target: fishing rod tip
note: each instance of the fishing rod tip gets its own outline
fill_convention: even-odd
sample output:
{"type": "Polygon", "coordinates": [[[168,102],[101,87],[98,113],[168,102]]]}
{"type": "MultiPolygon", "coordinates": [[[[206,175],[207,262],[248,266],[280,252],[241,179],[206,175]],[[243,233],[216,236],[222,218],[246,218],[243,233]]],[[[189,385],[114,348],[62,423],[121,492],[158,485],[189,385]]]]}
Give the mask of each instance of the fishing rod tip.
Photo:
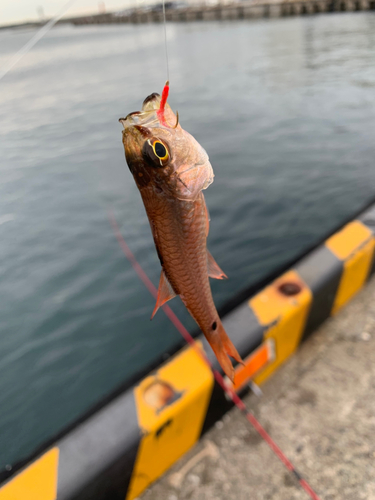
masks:
{"type": "Polygon", "coordinates": [[[169,80],[167,80],[165,84],[165,86],[169,86],[169,80]]]}

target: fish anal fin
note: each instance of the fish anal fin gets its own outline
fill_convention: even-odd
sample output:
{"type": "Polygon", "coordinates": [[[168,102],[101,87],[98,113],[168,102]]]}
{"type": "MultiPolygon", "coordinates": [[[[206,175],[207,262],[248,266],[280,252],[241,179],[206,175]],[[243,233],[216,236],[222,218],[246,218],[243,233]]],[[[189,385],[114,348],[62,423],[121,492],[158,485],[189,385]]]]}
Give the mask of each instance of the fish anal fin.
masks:
{"type": "Polygon", "coordinates": [[[176,295],[165,274],[163,269],[161,273],[159,284],[157,299],[151,318],[152,319],[156,313],[159,308],[168,301],[175,297],[176,295]]]}
{"type": "Polygon", "coordinates": [[[207,258],[208,270],[208,274],[211,278],[218,279],[222,279],[227,278],[226,274],[223,272],[214,259],[208,250],[207,251],[207,258]]]}

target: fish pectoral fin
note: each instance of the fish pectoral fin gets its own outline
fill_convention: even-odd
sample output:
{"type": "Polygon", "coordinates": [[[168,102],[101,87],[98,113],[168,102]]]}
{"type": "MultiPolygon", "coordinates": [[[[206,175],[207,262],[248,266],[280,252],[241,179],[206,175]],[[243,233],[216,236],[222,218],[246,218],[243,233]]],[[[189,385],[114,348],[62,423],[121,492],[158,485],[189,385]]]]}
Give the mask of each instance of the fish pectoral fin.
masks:
{"type": "Polygon", "coordinates": [[[227,278],[226,274],[223,272],[214,259],[208,250],[207,251],[207,256],[208,274],[211,278],[220,279],[222,279],[227,278]]]}
{"type": "Polygon", "coordinates": [[[153,318],[157,311],[162,305],[176,296],[176,295],[165,274],[163,269],[161,273],[159,284],[157,299],[155,307],[151,316],[151,320],[153,318]]]}

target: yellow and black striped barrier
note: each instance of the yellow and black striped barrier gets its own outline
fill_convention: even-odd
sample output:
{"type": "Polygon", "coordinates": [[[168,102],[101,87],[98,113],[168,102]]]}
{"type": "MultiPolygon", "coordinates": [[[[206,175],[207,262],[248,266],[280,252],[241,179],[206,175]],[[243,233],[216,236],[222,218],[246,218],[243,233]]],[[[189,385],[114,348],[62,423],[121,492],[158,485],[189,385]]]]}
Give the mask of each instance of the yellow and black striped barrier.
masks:
{"type": "MultiPolygon", "coordinates": [[[[81,423],[21,469],[8,471],[3,477],[7,476],[0,487],[0,500],[23,500],[134,499],[198,441],[203,432],[231,406],[214,382],[212,372],[192,348],[187,346],[144,379],[81,423]]],[[[245,361],[245,366],[236,367],[234,389],[240,391],[252,380],[259,384],[266,380],[297,348],[301,342],[328,317],[335,314],[361,289],[375,269],[375,204],[355,220],[347,224],[294,266],[224,318],[223,323],[245,361]]],[[[219,367],[205,339],[199,337],[198,342],[215,366],[219,367]]]]}

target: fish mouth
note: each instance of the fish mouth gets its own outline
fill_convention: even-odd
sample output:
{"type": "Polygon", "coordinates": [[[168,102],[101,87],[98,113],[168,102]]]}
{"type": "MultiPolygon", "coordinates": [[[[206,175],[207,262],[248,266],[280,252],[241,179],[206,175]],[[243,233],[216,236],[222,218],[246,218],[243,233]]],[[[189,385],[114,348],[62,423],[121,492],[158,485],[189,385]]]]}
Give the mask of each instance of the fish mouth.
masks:
{"type": "Polygon", "coordinates": [[[139,111],[133,112],[129,114],[124,118],[120,118],[119,121],[123,125],[125,130],[126,128],[137,126],[150,128],[148,127],[155,127],[159,126],[159,120],[156,112],[158,107],[150,109],[139,111]]]}
{"type": "Polygon", "coordinates": [[[144,111],[148,110],[155,109],[155,110],[159,108],[161,98],[159,94],[157,93],[153,93],[148,96],[145,99],[142,106],[142,110],[144,111]]]}
{"type": "MultiPolygon", "coordinates": [[[[141,111],[137,111],[130,113],[124,118],[120,118],[119,120],[123,125],[125,130],[126,129],[133,126],[138,126],[150,128],[155,127],[159,127],[161,126],[159,118],[157,113],[160,107],[161,100],[161,96],[157,93],[153,93],[146,97],[143,103],[141,111]]],[[[168,107],[168,103],[166,106],[168,107]]]]}

